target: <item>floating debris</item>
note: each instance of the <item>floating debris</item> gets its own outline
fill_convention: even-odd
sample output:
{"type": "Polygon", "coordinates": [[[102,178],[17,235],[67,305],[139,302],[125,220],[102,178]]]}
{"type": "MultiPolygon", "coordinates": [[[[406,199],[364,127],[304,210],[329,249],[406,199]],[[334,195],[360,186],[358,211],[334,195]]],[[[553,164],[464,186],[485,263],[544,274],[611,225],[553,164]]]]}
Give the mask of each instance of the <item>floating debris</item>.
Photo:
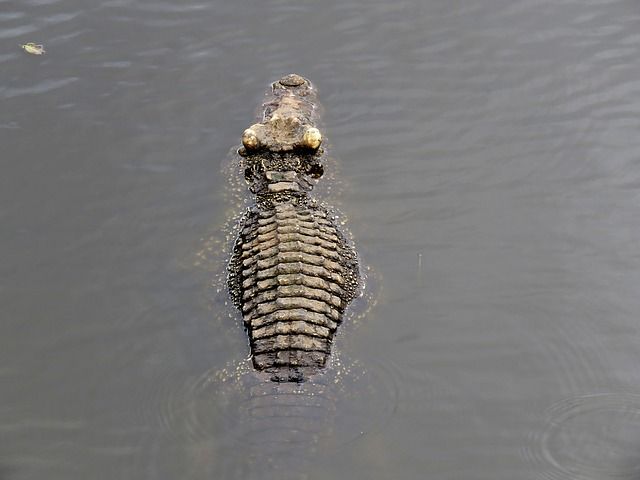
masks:
{"type": "Polygon", "coordinates": [[[31,43],[22,44],[19,46],[27,52],[27,53],[35,55],[42,55],[46,53],[45,49],[44,49],[43,45],[30,42],[31,43]]]}

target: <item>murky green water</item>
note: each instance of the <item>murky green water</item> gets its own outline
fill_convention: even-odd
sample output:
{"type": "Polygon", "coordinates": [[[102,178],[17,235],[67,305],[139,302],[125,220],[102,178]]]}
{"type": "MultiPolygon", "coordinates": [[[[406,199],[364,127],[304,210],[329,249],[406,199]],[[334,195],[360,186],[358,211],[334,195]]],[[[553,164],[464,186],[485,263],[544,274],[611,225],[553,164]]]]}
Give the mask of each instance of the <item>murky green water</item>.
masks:
{"type": "Polygon", "coordinates": [[[262,1],[217,2],[105,1],[92,4],[56,0],[0,1],[0,306],[0,480],[288,478],[427,479],[632,479],[640,476],[640,99],[640,5],[636,0],[313,2],[262,1]],[[369,272],[369,304],[358,306],[336,340],[337,361],[324,386],[301,392],[266,392],[244,373],[249,348],[237,314],[227,303],[223,282],[229,227],[240,210],[224,162],[253,117],[267,83],[290,71],[307,75],[319,88],[335,174],[325,191],[327,201],[343,210],[369,272]],[[276,422],[259,423],[263,407],[271,420],[283,416],[287,431],[309,428],[309,440],[287,447],[276,422]],[[17,45],[31,41],[45,44],[46,56],[29,56],[17,45]]]}

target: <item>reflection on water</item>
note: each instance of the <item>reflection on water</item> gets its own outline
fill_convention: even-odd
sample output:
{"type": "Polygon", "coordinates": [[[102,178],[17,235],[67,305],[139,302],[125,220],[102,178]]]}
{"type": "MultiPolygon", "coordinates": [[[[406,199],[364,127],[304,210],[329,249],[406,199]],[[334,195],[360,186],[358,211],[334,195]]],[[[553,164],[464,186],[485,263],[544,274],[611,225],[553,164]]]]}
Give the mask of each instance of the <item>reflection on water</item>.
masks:
{"type": "Polygon", "coordinates": [[[356,362],[345,363],[340,353],[334,358],[329,372],[310,383],[298,384],[269,382],[267,376],[255,373],[247,360],[220,370],[207,372],[198,378],[188,379],[186,383],[173,383],[171,391],[160,397],[162,404],[157,408],[165,435],[153,447],[159,452],[176,448],[176,442],[184,452],[183,461],[191,476],[198,478],[215,477],[223,471],[226,478],[306,478],[310,464],[330,464],[330,457],[346,446],[359,440],[367,432],[379,429],[389,417],[395,407],[396,393],[391,379],[378,369],[368,371],[356,362]]]}
{"type": "MultiPolygon", "coordinates": [[[[307,75],[319,88],[331,157],[324,194],[346,215],[365,264],[372,265],[373,300],[357,307],[337,339],[337,351],[370,375],[364,384],[344,376],[323,421],[315,421],[303,400],[291,410],[323,432],[323,442],[299,443],[322,453],[308,456],[297,472],[305,478],[597,479],[638,477],[638,397],[640,390],[637,314],[640,310],[639,189],[640,7],[631,0],[401,1],[294,3],[280,0],[227,2],[108,1],[93,5],[55,0],[0,0],[0,139],[4,148],[0,181],[0,302],[3,307],[0,341],[0,479],[232,478],[246,474],[241,432],[254,432],[234,410],[255,407],[252,387],[240,382],[228,391],[211,379],[228,364],[243,365],[248,351],[239,316],[228,303],[223,282],[229,231],[242,205],[229,182],[230,156],[267,83],[291,71],[307,75]],[[27,42],[43,43],[47,55],[29,56],[18,46],[27,42]]],[[[275,450],[273,464],[295,465],[287,449],[275,450]]],[[[282,468],[273,468],[264,478],[282,478],[282,468]]]]}

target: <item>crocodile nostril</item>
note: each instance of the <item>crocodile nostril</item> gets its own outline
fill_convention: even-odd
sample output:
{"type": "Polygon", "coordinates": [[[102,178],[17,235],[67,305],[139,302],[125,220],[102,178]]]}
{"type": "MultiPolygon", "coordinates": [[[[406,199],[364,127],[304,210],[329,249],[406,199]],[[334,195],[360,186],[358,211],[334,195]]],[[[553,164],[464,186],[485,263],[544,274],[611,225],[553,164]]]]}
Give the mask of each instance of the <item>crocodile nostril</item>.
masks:
{"type": "Polygon", "coordinates": [[[295,74],[290,74],[281,78],[279,81],[280,84],[286,87],[295,87],[303,85],[305,82],[305,78],[299,75],[295,74]]]}

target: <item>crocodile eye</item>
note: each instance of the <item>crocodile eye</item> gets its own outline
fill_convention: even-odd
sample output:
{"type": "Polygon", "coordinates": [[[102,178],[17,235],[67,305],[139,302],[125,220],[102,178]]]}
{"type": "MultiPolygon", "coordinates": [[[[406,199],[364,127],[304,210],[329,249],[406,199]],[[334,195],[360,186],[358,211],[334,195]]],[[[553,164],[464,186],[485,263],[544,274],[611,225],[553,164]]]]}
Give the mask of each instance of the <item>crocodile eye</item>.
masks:
{"type": "Polygon", "coordinates": [[[247,128],[243,133],[242,138],[242,142],[244,146],[247,150],[252,150],[258,148],[259,144],[260,143],[256,133],[252,128],[247,128]]]}
{"type": "Polygon", "coordinates": [[[316,127],[310,127],[305,130],[302,140],[302,145],[306,147],[310,148],[314,150],[318,148],[322,141],[322,136],[320,132],[316,127]]]}

